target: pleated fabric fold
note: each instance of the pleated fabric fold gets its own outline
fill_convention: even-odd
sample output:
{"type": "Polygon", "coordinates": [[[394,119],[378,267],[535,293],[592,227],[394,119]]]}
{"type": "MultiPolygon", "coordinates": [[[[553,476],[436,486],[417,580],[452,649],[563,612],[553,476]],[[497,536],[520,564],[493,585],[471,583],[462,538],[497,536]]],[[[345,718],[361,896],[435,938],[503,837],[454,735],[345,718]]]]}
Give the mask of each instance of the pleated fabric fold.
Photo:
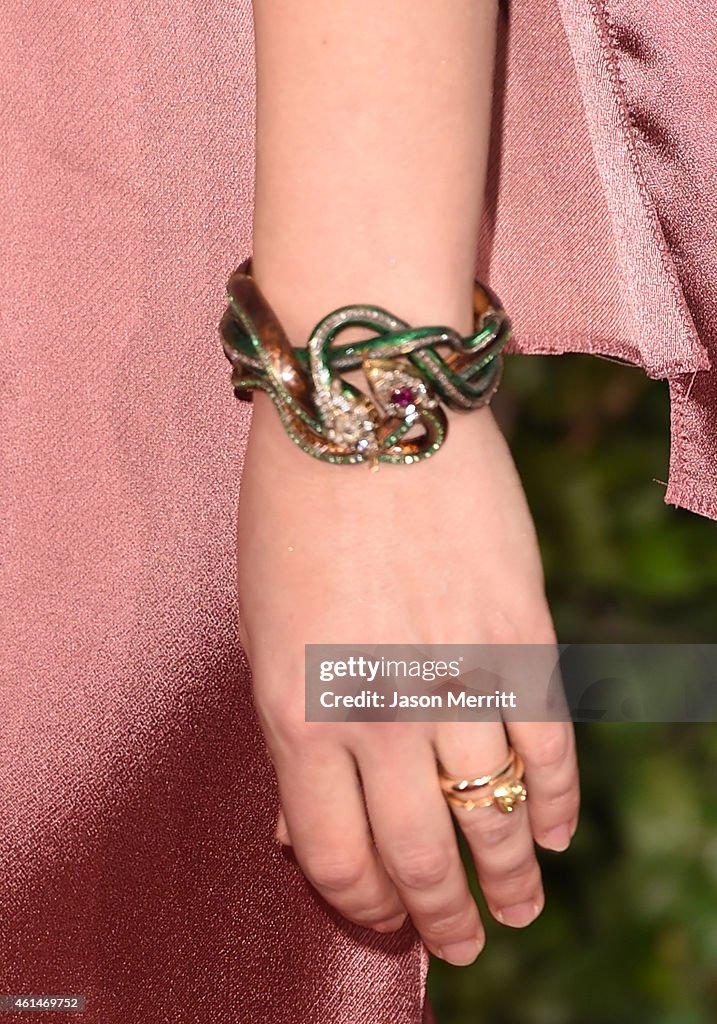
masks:
{"type": "Polygon", "coordinates": [[[671,399],[671,454],[666,501],[717,519],[717,188],[717,17],[682,0],[539,0],[534,3],[501,3],[493,120],[486,203],[475,269],[489,279],[512,314],[514,333],[511,351],[530,353],[584,352],[626,361],[643,368],[650,377],[668,380],[671,399]]]}

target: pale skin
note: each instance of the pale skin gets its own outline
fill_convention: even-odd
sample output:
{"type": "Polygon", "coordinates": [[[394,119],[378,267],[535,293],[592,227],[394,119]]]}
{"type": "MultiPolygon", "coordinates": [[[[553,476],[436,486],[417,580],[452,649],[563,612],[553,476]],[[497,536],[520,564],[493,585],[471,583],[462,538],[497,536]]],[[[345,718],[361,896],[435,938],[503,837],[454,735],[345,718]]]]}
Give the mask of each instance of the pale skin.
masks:
{"type": "MultiPolygon", "coordinates": [[[[430,460],[411,466],[332,466],[313,459],[288,440],[269,397],[257,391],[238,508],[239,635],[251,664],[256,707],[277,775],[281,806],[276,835],[292,846],[300,866],[321,895],[350,921],[380,931],[395,931],[409,915],[430,951],[454,964],[472,963],[484,945],[485,933],[462,866],[448,806],[438,785],[436,759],[458,777],[488,773],[504,764],[509,742],[524,759],[530,799],[505,816],[494,807],[454,812],[470,846],[479,882],[491,913],[505,924],[523,928],[542,911],[544,896],[534,845],[563,851],[577,826],[579,795],[573,729],[569,723],[305,723],[304,718],[304,645],[308,643],[552,643],[555,639],[532,518],[508,448],[489,407],[466,414],[451,412],[447,444],[430,460]],[[470,537],[486,538],[482,545],[460,543],[470,537]]],[[[475,249],[485,186],[497,4],[472,0],[310,0],[254,0],[257,52],[257,164],[253,272],[294,344],[302,344],[317,321],[337,306],[365,301],[383,307],[413,324],[445,324],[470,333],[475,249]]]]}

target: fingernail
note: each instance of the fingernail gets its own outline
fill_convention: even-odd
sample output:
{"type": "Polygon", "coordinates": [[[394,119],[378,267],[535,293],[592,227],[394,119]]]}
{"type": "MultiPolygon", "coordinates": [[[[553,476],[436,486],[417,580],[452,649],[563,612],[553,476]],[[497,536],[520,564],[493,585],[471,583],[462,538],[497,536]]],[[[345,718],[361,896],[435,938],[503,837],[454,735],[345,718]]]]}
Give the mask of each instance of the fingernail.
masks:
{"type": "Polygon", "coordinates": [[[283,829],[277,829],[274,836],[275,840],[282,845],[285,846],[291,845],[289,835],[287,831],[283,829]]]}
{"type": "Polygon", "coordinates": [[[567,849],[570,844],[572,834],[568,825],[561,825],[547,832],[541,845],[557,852],[561,852],[567,849]]]}
{"type": "Polygon", "coordinates": [[[501,910],[496,912],[496,918],[503,924],[513,927],[524,927],[532,922],[538,915],[540,911],[540,904],[533,902],[524,902],[506,907],[501,910]]]}
{"type": "Polygon", "coordinates": [[[404,913],[371,926],[377,931],[383,933],[389,933],[397,931],[402,927],[406,920],[408,914],[404,913]]]}
{"type": "Polygon", "coordinates": [[[440,957],[450,963],[457,966],[465,966],[475,961],[483,947],[483,941],[476,938],[449,945],[441,948],[438,952],[440,957]]]}

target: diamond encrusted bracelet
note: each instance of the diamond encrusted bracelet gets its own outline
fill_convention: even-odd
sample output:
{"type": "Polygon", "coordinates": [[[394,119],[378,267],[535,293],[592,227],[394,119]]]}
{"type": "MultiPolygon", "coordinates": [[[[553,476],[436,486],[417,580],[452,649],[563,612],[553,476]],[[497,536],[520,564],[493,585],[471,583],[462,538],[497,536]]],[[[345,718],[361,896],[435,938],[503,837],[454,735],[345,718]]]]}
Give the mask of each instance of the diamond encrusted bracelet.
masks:
{"type": "Polygon", "coordinates": [[[218,326],[225,355],[233,365],[231,381],[238,399],[250,399],[252,388],[264,389],[273,401],[291,439],[311,456],[333,463],[414,463],[435,454],[447,436],[448,420],[442,405],[466,411],[488,404],[498,387],[502,372],[502,350],[511,335],[510,321],[494,291],[476,279],[474,283],[474,335],[465,338],[449,327],[435,326],[413,327],[381,307],[364,304],[344,306],[329,313],[314,328],[305,346],[293,346],[251,273],[252,262],[249,256],[230,277],[226,287],[228,306],[218,326]],[[345,345],[333,344],[337,336],[348,326],[364,326],[376,332],[374,336],[345,345]],[[364,392],[343,378],[340,372],[362,369],[368,388],[364,392]]]}

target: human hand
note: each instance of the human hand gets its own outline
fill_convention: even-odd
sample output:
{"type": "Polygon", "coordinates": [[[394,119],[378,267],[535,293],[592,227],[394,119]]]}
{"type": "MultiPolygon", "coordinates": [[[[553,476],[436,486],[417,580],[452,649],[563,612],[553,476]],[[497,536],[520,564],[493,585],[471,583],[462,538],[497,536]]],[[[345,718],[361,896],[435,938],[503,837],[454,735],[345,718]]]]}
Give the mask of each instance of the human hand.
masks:
{"type": "Polygon", "coordinates": [[[304,710],[304,644],[309,643],[373,644],[388,643],[555,643],[534,527],[509,450],[489,408],[452,416],[447,444],[435,457],[411,467],[384,465],[374,474],[364,465],[335,467],[310,458],[288,440],[268,396],[257,390],[240,494],[238,528],[240,637],[251,665],[257,712],[277,774],[282,813],[277,832],[292,845],[299,865],[322,896],[351,921],[384,932],[398,929],[407,911],[430,951],[454,964],[468,964],[484,946],[484,929],[466,879],[447,804],[438,784],[436,758],[454,776],[490,773],[505,762],[509,743],[523,758],[530,799],[505,815],[494,807],[454,812],[470,846],[482,892],[493,916],[507,925],[525,926],[539,914],[545,900],[533,842],[550,849],[565,849],[576,826],[579,800],[573,729],[569,722],[508,723],[468,722],[306,722],[304,710]]]}

